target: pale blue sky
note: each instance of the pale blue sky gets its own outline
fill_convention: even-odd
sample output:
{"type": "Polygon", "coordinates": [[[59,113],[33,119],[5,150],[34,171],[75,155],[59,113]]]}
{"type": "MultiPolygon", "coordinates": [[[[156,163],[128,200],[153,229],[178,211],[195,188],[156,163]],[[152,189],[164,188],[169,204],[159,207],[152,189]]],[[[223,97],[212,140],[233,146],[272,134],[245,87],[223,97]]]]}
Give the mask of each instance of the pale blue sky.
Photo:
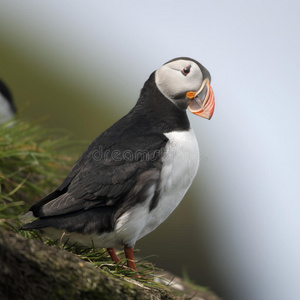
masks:
{"type": "Polygon", "coordinates": [[[139,90],[152,71],[167,61],[178,56],[189,56],[200,61],[211,73],[216,100],[215,114],[210,122],[189,115],[198,139],[202,158],[196,184],[201,195],[207,195],[199,210],[207,210],[207,226],[213,230],[209,243],[216,273],[228,288],[232,299],[291,299],[300,293],[298,274],[300,263],[299,129],[300,35],[299,15],[300,11],[299,1],[276,2],[272,1],[109,1],[102,3],[95,0],[61,2],[29,0],[25,1],[0,1],[0,38],[17,45],[22,45],[22,50],[30,59],[39,60],[46,71],[73,82],[80,82],[90,93],[99,94],[97,81],[101,78],[104,82],[116,84],[112,93],[121,115],[134,105],[139,90]],[[132,103],[122,102],[122,96],[125,92],[132,98],[132,103]]]}

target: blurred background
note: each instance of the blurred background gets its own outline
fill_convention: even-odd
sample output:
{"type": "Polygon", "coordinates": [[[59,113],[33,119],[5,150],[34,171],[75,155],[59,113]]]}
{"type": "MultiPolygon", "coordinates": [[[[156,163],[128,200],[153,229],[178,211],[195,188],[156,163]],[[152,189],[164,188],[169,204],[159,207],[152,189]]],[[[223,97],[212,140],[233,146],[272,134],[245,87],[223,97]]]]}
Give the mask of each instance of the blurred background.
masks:
{"type": "Polygon", "coordinates": [[[299,277],[300,261],[299,133],[300,31],[299,17],[300,5],[298,1],[214,1],[100,1],[93,0],[81,1],[2,1],[0,3],[0,76],[11,88],[21,117],[30,120],[46,118],[43,123],[46,128],[65,128],[80,147],[75,151],[78,156],[95,137],[129,111],[136,101],[143,84],[152,72],[168,60],[180,56],[189,56],[199,61],[211,72],[216,101],[215,115],[210,121],[188,114],[198,139],[201,154],[200,169],[191,189],[175,212],[155,231],[138,242],[139,256],[157,255],[150,259],[161,267],[180,275],[186,272],[192,281],[209,287],[225,299],[296,299],[300,293],[299,277]]]}

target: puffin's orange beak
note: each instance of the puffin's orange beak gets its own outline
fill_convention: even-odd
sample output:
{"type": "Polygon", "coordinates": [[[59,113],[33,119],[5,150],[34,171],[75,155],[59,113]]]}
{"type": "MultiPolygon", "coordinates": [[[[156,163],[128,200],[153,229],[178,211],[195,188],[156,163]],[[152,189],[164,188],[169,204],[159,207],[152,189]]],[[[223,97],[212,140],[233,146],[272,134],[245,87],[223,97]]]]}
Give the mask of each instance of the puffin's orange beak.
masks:
{"type": "Polygon", "coordinates": [[[210,85],[209,79],[205,79],[202,83],[201,86],[198,91],[195,92],[191,91],[186,93],[186,97],[191,100],[188,106],[188,109],[193,113],[201,117],[205,118],[209,120],[212,116],[214,112],[215,104],[214,94],[212,89],[210,85]]]}

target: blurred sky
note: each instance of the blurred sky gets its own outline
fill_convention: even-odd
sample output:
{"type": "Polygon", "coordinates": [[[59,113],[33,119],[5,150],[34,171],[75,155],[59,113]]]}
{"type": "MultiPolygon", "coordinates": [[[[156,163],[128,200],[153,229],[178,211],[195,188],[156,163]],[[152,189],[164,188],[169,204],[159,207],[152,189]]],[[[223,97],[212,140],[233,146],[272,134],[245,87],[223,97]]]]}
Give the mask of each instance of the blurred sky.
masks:
{"type": "MultiPolygon", "coordinates": [[[[198,225],[204,236],[195,236],[192,229],[187,233],[191,239],[203,239],[211,275],[219,283],[214,287],[227,299],[293,299],[300,294],[299,276],[300,262],[299,133],[299,121],[300,103],[299,98],[300,42],[299,1],[189,1],[108,1],[104,3],[96,0],[80,1],[2,1],[0,3],[0,42],[19,48],[21,54],[59,80],[79,86],[89,100],[96,102],[100,111],[102,105],[108,106],[117,119],[127,112],[135,103],[140,89],[151,72],[167,61],[178,56],[189,56],[200,61],[211,73],[216,100],[215,114],[210,122],[191,115],[190,119],[197,136],[201,153],[200,171],[193,185],[193,197],[195,204],[200,196],[202,201],[197,206],[198,225]],[[103,84],[110,86],[110,98],[102,102],[97,102],[103,84]]],[[[0,77],[7,71],[0,69],[0,77]]],[[[72,103],[68,110],[72,113],[72,103]]]]}

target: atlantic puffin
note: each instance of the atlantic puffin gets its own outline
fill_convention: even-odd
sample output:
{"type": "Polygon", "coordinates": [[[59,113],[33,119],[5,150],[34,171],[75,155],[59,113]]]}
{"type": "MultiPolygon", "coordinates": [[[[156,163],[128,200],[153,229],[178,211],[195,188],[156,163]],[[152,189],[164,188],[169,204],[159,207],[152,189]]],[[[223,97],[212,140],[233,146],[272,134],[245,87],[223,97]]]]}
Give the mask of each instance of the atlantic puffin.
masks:
{"type": "Polygon", "coordinates": [[[187,57],[181,57],[170,60],[152,73],[142,88],[137,102],[130,112],[97,137],[88,147],[75,164],[69,174],[58,188],[32,206],[28,213],[39,219],[22,226],[23,230],[42,230],[45,234],[69,243],[98,248],[106,248],[114,262],[120,261],[113,248],[122,245],[127,259],[127,266],[136,271],[133,252],[136,241],[151,232],[167,218],[181,201],[196,175],[199,163],[199,153],[197,141],[186,113],[187,108],[193,113],[206,119],[211,119],[215,106],[214,95],[210,84],[211,78],[207,69],[195,60],[187,57]]]}
{"type": "Polygon", "coordinates": [[[8,87],[4,82],[4,81],[0,79],[0,124],[4,123],[8,121],[15,115],[16,111],[16,107],[15,107],[12,95],[8,87]]]}

